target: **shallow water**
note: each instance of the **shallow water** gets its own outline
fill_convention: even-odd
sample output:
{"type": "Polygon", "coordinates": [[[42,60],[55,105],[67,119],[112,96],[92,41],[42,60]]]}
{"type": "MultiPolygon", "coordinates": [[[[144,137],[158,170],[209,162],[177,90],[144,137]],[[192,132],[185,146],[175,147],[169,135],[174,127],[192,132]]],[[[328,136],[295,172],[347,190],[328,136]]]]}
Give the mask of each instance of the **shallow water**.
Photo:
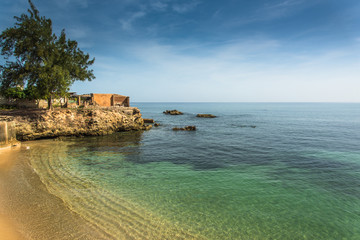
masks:
{"type": "Polygon", "coordinates": [[[144,118],[153,118],[162,125],[147,132],[121,133],[103,137],[73,138],[62,141],[45,140],[30,144],[31,148],[27,153],[32,166],[49,192],[63,200],[65,205],[84,219],[105,239],[360,239],[360,104],[333,104],[195,103],[138,103],[144,118]],[[196,124],[197,132],[173,132],[171,127],[196,124]],[[161,113],[168,109],[178,109],[186,114],[179,116],[169,116],[161,113]],[[209,113],[219,116],[214,119],[195,118],[196,113],[209,113]]]}

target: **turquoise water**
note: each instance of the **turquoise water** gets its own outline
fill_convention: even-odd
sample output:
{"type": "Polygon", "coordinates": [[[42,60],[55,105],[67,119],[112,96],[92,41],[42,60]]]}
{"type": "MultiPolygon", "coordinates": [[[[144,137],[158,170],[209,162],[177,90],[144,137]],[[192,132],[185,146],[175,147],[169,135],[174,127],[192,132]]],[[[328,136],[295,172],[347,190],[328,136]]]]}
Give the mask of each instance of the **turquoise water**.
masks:
{"type": "Polygon", "coordinates": [[[147,132],[121,133],[102,137],[74,138],[63,141],[46,140],[31,148],[31,164],[51,193],[61,198],[68,207],[95,226],[105,239],[360,239],[360,104],[272,103],[139,103],[134,105],[139,106],[144,118],[153,118],[162,125],[147,132]],[[197,125],[197,132],[173,132],[173,126],[197,125]],[[180,116],[169,116],[161,113],[168,109],[175,109],[185,112],[180,116]],[[195,118],[196,113],[209,113],[219,116],[214,119],[195,118]]]}

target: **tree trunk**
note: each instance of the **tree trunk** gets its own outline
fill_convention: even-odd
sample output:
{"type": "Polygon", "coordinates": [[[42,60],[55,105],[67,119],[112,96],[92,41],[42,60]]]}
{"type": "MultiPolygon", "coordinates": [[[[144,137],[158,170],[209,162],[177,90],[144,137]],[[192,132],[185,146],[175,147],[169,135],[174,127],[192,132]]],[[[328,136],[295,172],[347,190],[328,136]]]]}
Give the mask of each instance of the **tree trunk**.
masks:
{"type": "Polygon", "coordinates": [[[48,109],[52,111],[53,109],[53,103],[52,94],[48,99],[48,109]]]}

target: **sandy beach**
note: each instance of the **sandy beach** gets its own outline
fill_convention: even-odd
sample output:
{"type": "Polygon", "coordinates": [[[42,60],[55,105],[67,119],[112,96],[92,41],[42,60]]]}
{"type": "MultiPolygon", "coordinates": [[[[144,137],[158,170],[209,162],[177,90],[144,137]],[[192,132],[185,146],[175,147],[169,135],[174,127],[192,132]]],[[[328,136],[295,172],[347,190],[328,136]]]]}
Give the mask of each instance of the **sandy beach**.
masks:
{"type": "MultiPolygon", "coordinates": [[[[13,240],[17,240],[24,239],[19,232],[18,232],[14,223],[11,219],[3,214],[1,214],[5,212],[5,205],[4,207],[1,201],[0,204],[0,239],[13,240]]],[[[19,151],[19,147],[15,147],[17,148],[10,148],[0,149],[0,176],[3,176],[8,174],[14,164],[14,160],[13,162],[11,156],[15,151],[19,151]]],[[[0,196],[4,196],[5,194],[2,188],[0,186],[0,196]]]]}
{"type": "Polygon", "coordinates": [[[49,193],[44,185],[29,164],[27,158],[28,154],[27,145],[42,144],[37,142],[28,143],[14,148],[1,149],[0,154],[0,240],[29,239],[45,240],[50,238],[55,239],[81,239],[85,237],[85,239],[101,239],[99,233],[87,222],[67,208],[62,200],[49,193]]]}
{"type": "Polygon", "coordinates": [[[0,239],[9,240],[17,240],[24,239],[16,229],[12,221],[5,217],[0,215],[0,239]]]}

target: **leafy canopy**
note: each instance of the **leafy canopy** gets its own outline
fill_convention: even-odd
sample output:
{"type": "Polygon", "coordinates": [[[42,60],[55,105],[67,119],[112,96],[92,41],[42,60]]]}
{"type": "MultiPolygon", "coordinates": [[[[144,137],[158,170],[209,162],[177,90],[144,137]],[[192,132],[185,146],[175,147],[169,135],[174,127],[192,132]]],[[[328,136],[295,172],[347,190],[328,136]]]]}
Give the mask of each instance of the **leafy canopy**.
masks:
{"type": "Polygon", "coordinates": [[[78,80],[83,81],[88,80],[90,81],[95,78],[93,71],[88,68],[94,63],[95,59],[90,59],[89,54],[86,54],[78,48],[78,42],[66,38],[65,30],[63,29],[59,37],[54,34],[52,30],[52,21],[44,16],[40,16],[39,12],[31,1],[29,0],[30,7],[27,14],[23,14],[19,17],[14,17],[16,20],[15,26],[8,28],[1,33],[0,38],[1,55],[6,59],[6,63],[0,66],[0,91],[9,97],[47,99],[56,96],[65,96],[72,84],[78,80]]]}

